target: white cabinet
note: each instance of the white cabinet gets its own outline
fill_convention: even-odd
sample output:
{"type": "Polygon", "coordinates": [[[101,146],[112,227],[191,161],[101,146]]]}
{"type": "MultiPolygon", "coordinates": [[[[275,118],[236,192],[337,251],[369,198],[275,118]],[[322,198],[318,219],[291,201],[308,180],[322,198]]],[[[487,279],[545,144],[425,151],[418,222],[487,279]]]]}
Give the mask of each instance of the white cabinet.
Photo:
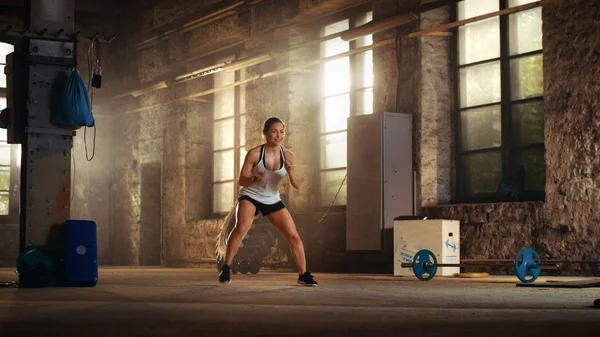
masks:
{"type": "Polygon", "coordinates": [[[348,153],[347,174],[346,251],[392,251],[392,235],[395,217],[413,215],[413,172],[412,149],[412,116],[408,114],[384,112],[367,115],[353,116],[348,119],[348,153]],[[387,235],[384,241],[384,231],[387,235]]]}

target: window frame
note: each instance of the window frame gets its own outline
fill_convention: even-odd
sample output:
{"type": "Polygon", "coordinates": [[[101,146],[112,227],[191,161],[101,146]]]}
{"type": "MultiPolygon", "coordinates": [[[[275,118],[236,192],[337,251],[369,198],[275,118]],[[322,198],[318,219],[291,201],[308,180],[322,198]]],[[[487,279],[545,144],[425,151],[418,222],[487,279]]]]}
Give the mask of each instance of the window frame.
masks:
{"type": "MultiPolygon", "coordinates": [[[[214,102],[214,93],[212,94],[211,111],[211,168],[210,211],[210,218],[219,218],[227,215],[229,212],[220,212],[215,209],[215,185],[220,184],[222,185],[233,182],[233,194],[232,207],[239,194],[239,179],[238,179],[242,164],[240,159],[241,147],[246,145],[244,140],[244,145],[240,145],[241,141],[240,136],[241,127],[240,118],[246,115],[245,111],[241,112],[241,86],[234,86],[234,111],[233,116],[215,119],[214,114],[215,109],[214,102]],[[234,122],[234,142],[233,147],[224,148],[215,150],[214,135],[214,128],[216,122],[227,120],[233,118],[234,122]],[[214,157],[216,153],[229,151],[233,150],[234,162],[233,175],[233,179],[215,181],[215,164],[214,157]]],[[[241,80],[241,72],[246,70],[244,69],[234,71],[234,82],[241,80]]],[[[211,77],[213,89],[215,86],[215,74],[211,77]]]]}
{"type": "MultiPolygon", "coordinates": [[[[320,64],[319,73],[319,113],[318,117],[319,129],[318,135],[319,139],[319,169],[318,173],[319,185],[319,208],[324,209],[329,208],[332,200],[323,200],[323,192],[322,175],[326,172],[330,172],[343,171],[347,173],[347,166],[330,168],[322,168],[324,157],[322,143],[325,136],[347,133],[347,128],[340,130],[324,132],[323,127],[325,112],[325,107],[327,99],[344,95],[349,95],[349,117],[360,115],[358,113],[360,93],[369,90],[373,93],[374,87],[374,82],[369,86],[359,85],[359,78],[364,75],[364,68],[358,66],[359,62],[359,57],[365,52],[347,56],[349,60],[349,90],[344,92],[331,95],[326,95],[324,86],[325,76],[325,68],[326,62],[320,64]]],[[[326,38],[325,33],[325,27],[332,24],[343,21],[348,20],[348,29],[356,28],[360,15],[373,14],[373,10],[366,7],[359,7],[352,10],[329,17],[327,20],[319,22],[320,26],[319,34],[322,38],[326,38]]],[[[348,52],[362,47],[357,47],[358,38],[348,42],[348,52]]],[[[323,44],[334,39],[323,40],[319,45],[319,56],[321,59],[325,58],[323,44]]],[[[333,203],[332,208],[341,209],[345,209],[347,203],[341,204],[337,204],[333,203]]]]}
{"type": "MultiPolygon", "coordinates": [[[[500,15],[499,19],[500,47],[500,57],[487,59],[459,65],[459,48],[460,40],[459,27],[452,28],[451,54],[450,58],[453,75],[454,91],[454,111],[452,115],[454,128],[454,143],[455,197],[452,203],[477,203],[515,201],[509,200],[497,193],[466,194],[463,190],[463,183],[464,177],[460,172],[465,172],[462,159],[464,155],[484,153],[500,152],[501,158],[500,183],[507,172],[511,171],[511,156],[514,152],[532,149],[545,149],[545,142],[522,145],[514,145],[511,140],[512,125],[511,120],[512,115],[511,108],[514,105],[533,102],[544,102],[545,92],[540,96],[512,100],[511,93],[511,71],[510,64],[512,60],[524,58],[543,54],[543,48],[532,51],[510,55],[510,15],[500,15]],[[461,128],[461,115],[462,111],[500,105],[501,125],[501,146],[464,151],[461,149],[463,132],[461,128]],[[460,71],[463,69],[493,62],[500,62],[500,101],[498,102],[469,106],[461,108],[460,103],[461,88],[460,81],[460,71]]],[[[520,199],[522,201],[545,201],[545,189],[538,191],[524,191],[520,199]]],[[[451,6],[451,22],[458,21],[458,8],[460,1],[451,6]]],[[[497,0],[499,4],[499,10],[509,8],[509,0],[497,0]]]]}

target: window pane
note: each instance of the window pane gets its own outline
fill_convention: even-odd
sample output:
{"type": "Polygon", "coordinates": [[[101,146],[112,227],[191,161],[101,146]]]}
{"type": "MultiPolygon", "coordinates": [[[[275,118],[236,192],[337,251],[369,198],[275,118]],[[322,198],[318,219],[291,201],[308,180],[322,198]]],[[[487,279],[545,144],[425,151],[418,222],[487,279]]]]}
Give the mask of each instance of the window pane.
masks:
{"type": "Polygon", "coordinates": [[[500,55],[500,43],[499,18],[492,18],[459,27],[459,64],[466,64],[499,57],[500,55]]]}
{"type": "Polygon", "coordinates": [[[479,108],[461,111],[461,147],[462,151],[467,151],[501,146],[501,109],[500,105],[496,105],[488,107],[479,108]]]}
{"type": "Polygon", "coordinates": [[[339,189],[339,193],[336,198],[334,205],[345,205],[347,202],[347,194],[346,181],[340,190],[341,185],[347,171],[345,170],[322,172],[321,175],[321,201],[322,205],[326,206],[330,205],[334,197],[339,189]]]}
{"type": "MultiPolygon", "coordinates": [[[[4,70],[6,62],[6,56],[14,51],[14,47],[12,44],[2,43],[0,41],[0,87],[5,89],[7,85],[7,81],[6,76],[4,70]]],[[[6,108],[5,107],[0,106],[0,109],[6,108]]]]}
{"type": "Polygon", "coordinates": [[[372,45],[373,44],[373,40],[372,35],[368,35],[360,37],[356,41],[356,48],[359,48],[372,45]]]}
{"type": "Polygon", "coordinates": [[[513,7],[523,5],[537,1],[539,0],[509,0],[508,3],[509,3],[509,7],[513,7]]]}
{"type": "Polygon", "coordinates": [[[224,120],[215,122],[214,127],[214,150],[218,150],[226,148],[230,148],[234,147],[234,118],[224,120]]]}
{"type": "MultiPolygon", "coordinates": [[[[235,88],[230,88],[225,90],[214,93],[214,100],[213,104],[214,114],[214,119],[219,119],[231,116],[234,114],[234,106],[235,88]]],[[[217,88],[233,83],[235,80],[235,72],[226,72],[222,71],[214,74],[214,87],[217,88]]]]}
{"type": "Polygon", "coordinates": [[[21,146],[20,144],[18,145],[14,145],[16,146],[15,151],[16,149],[16,164],[19,168],[21,165],[21,146]]]}
{"type": "MultiPolygon", "coordinates": [[[[14,51],[14,47],[12,44],[4,43],[0,42],[0,64],[6,64],[6,56],[14,51]]],[[[5,72],[1,71],[0,74],[4,75],[4,73],[5,72]]]]}
{"type": "Polygon", "coordinates": [[[531,56],[518,58],[510,61],[511,77],[511,99],[515,100],[533,97],[542,96],[543,94],[543,67],[542,54],[531,56]]]}
{"type": "Polygon", "coordinates": [[[324,32],[324,36],[330,35],[333,34],[349,29],[349,20],[344,20],[325,26],[324,32]]]}
{"type": "Polygon", "coordinates": [[[10,189],[10,168],[8,167],[0,167],[0,191],[9,191],[10,189]]]}
{"type": "Polygon", "coordinates": [[[344,58],[324,63],[324,96],[330,96],[350,91],[350,76],[349,57],[344,57],[344,58]]]}
{"type": "MultiPolygon", "coordinates": [[[[240,90],[240,98],[239,96],[240,102],[240,114],[244,114],[246,113],[246,109],[245,90],[246,85],[244,84],[239,86],[240,90]]],[[[241,73],[244,73],[244,70],[242,70],[241,73]]]]}
{"type": "Polygon", "coordinates": [[[356,61],[358,75],[357,82],[357,88],[373,87],[373,64],[372,51],[369,51],[358,54],[356,61]]]}
{"type": "Polygon", "coordinates": [[[328,57],[343,53],[349,51],[349,42],[343,41],[340,37],[327,41],[323,43],[324,47],[324,51],[323,55],[324,57],[328,57]]]}
{"type": "Polygon", "coordinates": [[[497,11],[499,10],[499,1],[495,0],[465,0],[458,3],[458,19],[461,20],[470,18],[497,11]]]}
{"type": "Polygon", "coordinates": [[[10,189],[10,168],[8,167],[0,167],[0,191],[9,191],[10,189]]]}
{"type": "MultiPolygon", "coordinates": [[[[7,130],[5,129],[0,129],[0,141],[7,141],[7,130]]],[[[0,111],[6,108],[7,106],[7,99],[4,97],[0,97],[0,111]]],[[[2,77],[1,73],[0,76],[1,77],[2,77]]]]}
{"type": "Polygon", "coordinates": [[[341,132],[339,133],[321,136],[321,168],[325,169],[345,167],[347,164],[347,132],[341,132]]]}
{"type": "Polygon", "coordinates": [[[239,151],[240,152],[239,163],[240,166],[239,167],[235,173],[236,173],[236,177],[238,175],[240,171],[242,166],[243,166],[245,158],[247,153],[245,149],[245,147],[241,147],[239,151]]]}
{"type": "Polygon", "coordinates": [[[214,153],[214,181],[234,180],[234,150],[229,151],[218,152],[214,153]]]}
{"type": "Polygon", "coordinates": [[[509,15],[509,24],[510,54],[514,55],[543,49],[542,48],[542,25],[541,6],[533,9],[516,13],[509,15]]]}
{"type": "Polygon", "coordinates": [[[501,179],[502,162],[501,157],[501,153],[499,152],[475,153],[462,156],[462,172],[460,172],[462,181],[462,192],[466,194],[471,194],[492,193],[496,192],[499,183],[501,179]]]}
{"type": "Polygon", "coordinates": [[[243,116],[240,116],[240,123],[239,128],[240,126],[239,133],[240,141],[239,145],[245,145],[245,124],[246,118],[245,120],[245,115],[241,115],[243,116]]]}
{"type": "Polygon", "coordinates": [[[491,62],[460,69],[460,104],[461,108],[466,107],[492,103],[500,102],[501,98],[500,62],[491,62]]]}
{"type": "Polygon", "coordinates": [[[234,115],[234,88],[230,88],[223,91],[217,92],[214,95],[214,119],[219,119],[229,117],[234,115]]]}
{"type": "Polygon", "coordinates": [[[5,143],[0,143],[0,165],[3,165],[10,166],[11,153],[10,152],[10,146],[5,143]]]}
{"type": "MultiPolygon", "coordinates": [[[[356,27],[361,26],[373,20],[373,13],[374,12],[370,11],[366,13],[362,13],[357,16],[356,19],[355,25],[356,27]]],[[[356,47],[358,48],[370,45],[372,45],[373,42],[372,35],[368,35],[360,37],[356,41],[356,47]]]]}
{"type": "Polygon", "coordinates": [[[357,92],[357,114],[361,115],[366,114],[372,114],[373,112],[373,90],[374,89],[370,88],[365,90],[357,92]]]}
{"type": "Polygon", "coordinates": [[[545,190],[546,177],[545,154],[544,148],[532,148],[534,149],[517,150],[513,152],[512,159],[512,164],[516,167],[524,166],[525,170],[525,183],[524,190],[529,191],[534,190],[541,191],[545,190]]]}
{"type": "Polygon", "coordinates": [[[229,212],[233,206],[234,202],[234,182],[229,182],[227,183],[215,184],[213,187],[213,209],[215,213],[222,213],[229,212]]]}
{"type": "Polygon", "coordinates": [[[329,97],[325,99],[324,115],[322,119],[323,123],[321,130],[325,133],[343,130],[347,129],[347,120],[350,115],[350,104],[349,93],[337,96],[329,97]]]}
{"type": "Polygon", "coordinates": [[[538,143],[544,143],[544,101],[513,104],[511,113],[512,117],[511,132],[511,141],[514,146],[520,146],[538,143]]]}
{"type": "Polygon", "coordinates": [[[8,192],[0,192],[0,215],[8,215],[9,213],[9,196],[8,192]]]}
{"type": "MultiPolygon", "coordinates": [[[[499,18],[492,18],[459,27],[459,64],[465,64],[495,58],[500,56],[499,30],[499,18]]],[[[458,19],[461,20],[497,11],[499,10],[499,1],[491,0],[481,1],[483,0],[466,0],[458,3],[457,9],[458,19]]]]}
{"type": "Polygon", "coordinates": [[[214,87],[218,88],[235,82],[235,72],[229,72],[221,71],[214,74],[214,87]]]}

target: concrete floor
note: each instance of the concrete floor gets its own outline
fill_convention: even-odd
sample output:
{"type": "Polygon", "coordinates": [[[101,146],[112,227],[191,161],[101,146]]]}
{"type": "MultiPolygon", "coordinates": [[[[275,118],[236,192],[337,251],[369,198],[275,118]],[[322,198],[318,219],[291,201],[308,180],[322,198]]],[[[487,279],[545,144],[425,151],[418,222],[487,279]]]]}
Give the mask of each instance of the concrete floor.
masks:
{"type": "MultiPolygon", "coordinates": [[[[253,336],[260,335],[283,336],[486,336],[600,336],[600,310],[592,307],[593,300],[600,297],[600,289],[516,288],[517,277],[492,277],[485,279],[462,279],[437,277],[429,282],[422,282],[415,279],[380,275],[315,274],[321,286],[316,289],[295,285],[296,274],[261,271],[258,275],[235,275],[230,286],[217,285],[215,269],[101,268],[99,285],[93,288],[66,288],[32,289],[0,288],[0,336],[77,336],[84,337],[103,336],[253,336]]],[[[0,280],[16,280],[13,270],[0,269],[0,280]]],[[[549,280],[541,277],[537,282],[549,280]]]]}

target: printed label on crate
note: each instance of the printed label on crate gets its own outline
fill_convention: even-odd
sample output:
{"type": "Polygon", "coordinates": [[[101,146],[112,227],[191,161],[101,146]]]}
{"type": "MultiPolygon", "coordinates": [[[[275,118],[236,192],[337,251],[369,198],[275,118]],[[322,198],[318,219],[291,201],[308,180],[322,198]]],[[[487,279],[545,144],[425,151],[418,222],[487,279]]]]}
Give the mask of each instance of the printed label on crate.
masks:
{"type": "MultiPolygon", "coordinates": [[[[404,263],[412,263],[416,252],[403,247],[402,246],[404,245],[399,245],[395,248],[399,248],[399,252],[397,249],[397,254],[398,258],[397,262],[404,263]]],[[[412,268],[408,268],[408,270],[412,272],[412,268]]]]}
{"type": "Polygon", "coordinates": [[[444,260],[448,263],[459,260],[458,259],[458,245],[455,239],[453,238],[447,238],[443,246],[445,258],[444,260]]]}

